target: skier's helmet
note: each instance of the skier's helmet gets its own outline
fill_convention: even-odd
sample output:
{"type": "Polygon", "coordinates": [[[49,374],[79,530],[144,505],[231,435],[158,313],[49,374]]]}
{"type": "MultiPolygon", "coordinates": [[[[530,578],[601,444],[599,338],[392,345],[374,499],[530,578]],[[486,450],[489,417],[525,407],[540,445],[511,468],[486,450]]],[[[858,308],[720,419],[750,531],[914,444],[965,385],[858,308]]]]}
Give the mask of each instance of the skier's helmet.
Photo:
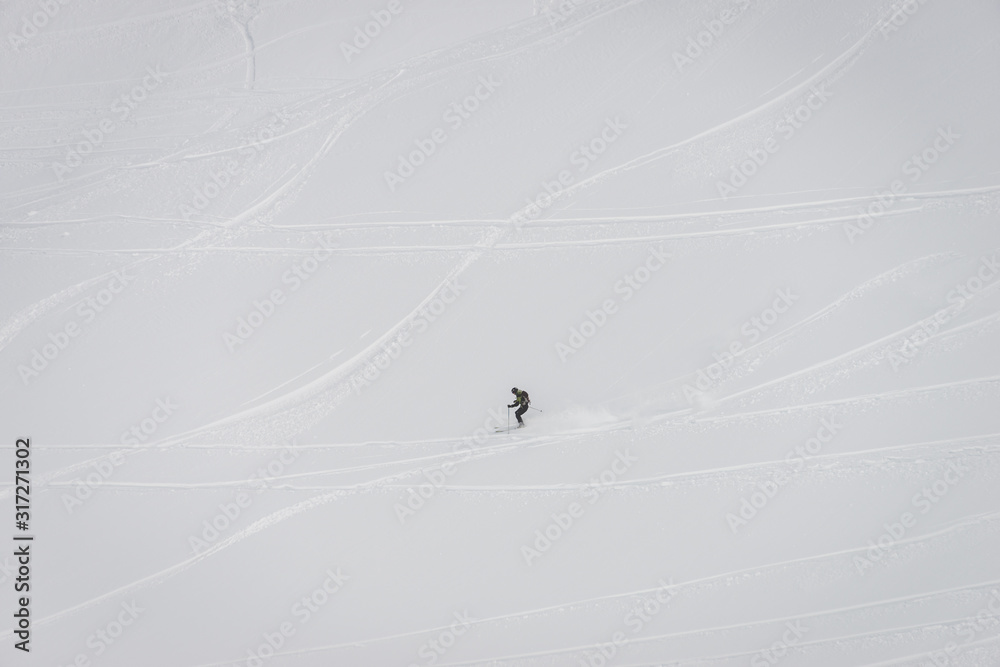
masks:
{"type": "Polygon", "coordinates": [[[518,392],[518,391],[517,387],[513,387],[510,392],[516,395],[518,392]]]}

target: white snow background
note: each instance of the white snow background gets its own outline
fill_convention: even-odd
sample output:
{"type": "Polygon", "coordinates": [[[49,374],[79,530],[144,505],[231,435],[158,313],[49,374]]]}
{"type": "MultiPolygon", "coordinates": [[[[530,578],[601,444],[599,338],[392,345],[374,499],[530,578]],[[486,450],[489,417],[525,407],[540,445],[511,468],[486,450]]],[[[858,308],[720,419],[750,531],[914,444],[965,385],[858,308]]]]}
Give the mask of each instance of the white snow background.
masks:
{"type": "Polygon", "coordinates": [[[0,479],[0,665],[297,667],[375,665],[1000,665],[1000,122],[1000,5],[993,0],[683,1],[651,0],[206,0],[14,0],[0,4],[0,389],[3,431],[0,479]],[[15,441],[31,438],[31,653],[15,649],[15,441]],[[532,395],[526,430],[496,434],[515,384],[532,395]]]}

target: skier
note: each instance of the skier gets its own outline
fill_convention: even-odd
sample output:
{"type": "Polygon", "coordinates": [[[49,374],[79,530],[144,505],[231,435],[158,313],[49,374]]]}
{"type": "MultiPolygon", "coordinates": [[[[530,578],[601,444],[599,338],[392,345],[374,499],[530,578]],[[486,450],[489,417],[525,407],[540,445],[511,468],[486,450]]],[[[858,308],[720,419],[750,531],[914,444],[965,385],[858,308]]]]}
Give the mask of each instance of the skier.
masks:
{"type": "Polygon", "coordinates": [[[515,396],[515,401],[506,407],[511,408],[520,406],[515,413],[518,423],[518,429],[525,426],[522,416],[528,409],[530,402],[528,392],[521,390],[514,386],[511,391],[515,396]]]}

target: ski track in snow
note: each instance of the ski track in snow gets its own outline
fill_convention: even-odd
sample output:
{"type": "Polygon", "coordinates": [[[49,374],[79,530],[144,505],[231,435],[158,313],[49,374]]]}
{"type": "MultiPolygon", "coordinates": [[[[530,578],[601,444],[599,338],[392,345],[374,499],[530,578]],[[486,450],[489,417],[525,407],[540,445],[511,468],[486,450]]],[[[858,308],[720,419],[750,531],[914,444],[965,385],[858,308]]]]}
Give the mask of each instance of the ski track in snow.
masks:
{"type": "MultiPolygon", "coordinates": [[[[903,597],[877,600],[856,605],[795,615],[751,621],[746,623],[698,629],[675,633],[631,639],[629,643],[640,643],[675,637],[710,633],[823,616],[928,598],[1000,584],[1000,580],[969,584],[944,590],[913,594],[903,597]]],[[[778,570],[794,565],[852,555],[866,551],[870,547],[865,546],[825,553],[749,568],[716,574],[670,585],[664,588],[675,594],[699,588],[707,588],[712,584],[741,577],[750,578],[767,570],[778,570]]],[[[513,621],[523,620],[527,617],[609,602],[616,602],[624,598],[641,597],[656,593],[660,588],[649,588],[578,600],[481,619],[472,620],[471,626],[491,624],[503,625],[513,621]]],[[[406,637],[431,634],[445,630],[450,626],[444,625],[380,637],[275,654],[284,656],[299,655],[365,645],[406,637]]],[[[945,527],[921,536],[899,540],[896,545],[914,545],[947,535],[964,528],[1000,520],[1000,511],[957,520],[945,527]]],[[[600,646],[599,643],[528,654],[485,658],[459,663],[444,663],[455,665],[475,664],[500,659],[517,659],[592,649],[600,646]]],[[[197,665],[197,667],[216,667],[227,662],[197,665]]]]}
{"type": "MultiPolygon", "coordinates": [[[[860,407],[870,409],[875,405],[891,401],[904,400],[935,392],[947,392],[967,386],[1000,384],[1000,375],[918,387],[913,387],[805,404],[785,405],[775,408],[700,417],[695,413],[689,416],[687,421],[699,425],[759,417],[765,415],[787,415],[793,413],[807,411],[821,414],[834,407],[860,407]]],[[[40,478],[40,486],[47,486],[58,478],[89,467],[95,463],[109,459],[113,455],[109,453],[89,459],[43,474],[40,478]]],[[[126,456],[151,450],[183,447],[187,436],[182,435],[152,443],[139,450],[122,446],[117,452],[126,456]]],[[[517,443],[524,447],[536,442],[547,446],[564,443],[567,435],[556,435],[528,438],[519,438],[517,443]]],[[[630,420],[581,430],[574,437],[631,428],[630,420]]],[[[513,449],[509,444],[477,448],[477,454],[481,456],[496,451],[505,451],[513,449]]],[[[424,461],[461,458],[463,454],[450,453],[430,455],[416,459],[424,461]]],[[[399,478],[419,474],[425,467],[421,466],[396,473],[388,478],[399,478]]],[[[381,463],[336,471],[348,472],[382,466],[381,463]]],[[[14,491],[12,486],[0,491],[0,499],[10,496],[14,491]]],[[[670,420],[669,415],[651,419],[649,423],[654,424],[670,420]]],[[[393,461],[385,465],[395,465],[400,461],[393,461]]],[[[376,483],[368,481],[358,486],[376,483]]]]}
{"type": "MultiPolygon", "coordinates": [[[[112,598],[163,582],[200,561],[284,520],[332,501],[339,497],[340,493],[326,493],[295,504],[260,519],[200,553],[179,563],[58,612],[34,621],[34,625],[44,625],[93,606],[112,598]]],[[[864,546],[826,553],[741,570],[717,574],[671,586],[670,590],[695,586],[709,582],[728,579],[735,576],[759,573],[764,570],[781,568],[792,564],[863,552],[870,547],[864,546]]],[[[473,621],[474,625],[520,618],[529,615],[545,613],[552,610],[656,592],[657,588],[608,595],[519,612],[497,617],[473,621]]],[[[948,527],[920,536],[897,540],[896,547],[926,541],[970,524],[970,518],[965,518],[951,523],[948,527]]],[[[971,524],[977,525],[1000,517],[1000,512],[974,517],[971,524]]],[[[358,640],[339,645],[315,650],[327,650],[341,646],[353,646],[386,639],[380,638],[376,640],[358,640]]],[[[392,637],[438,632],[449,626],[439,626],[392,637]]],[[[842,611],[838,609],[831,612],[820,612],[771,620],[780,621],[842,611]]],[[[951,591],[996,584],[997,582],[984,582],[956,588],[951,591]]],[[[868,607],[898,600],[885,600],[863,604],[856,608],[868,607]]],[[[709,628],[676,635],[716,631],[727,628],[709,628]]],[[[12,636],[12,631],[0,633],[0,640],[12,636]]],[[[920,598],[928,594],[917,594],[904,599],[920,598]]],[[[354,551],[364,541],[354,542],[354,551]]],[[[729,627],[747,627],[743,624],[729,627]]]]}
{"type": "MultiPolygon", "coordinates": [[[[802,470],[821,470],[830,474],[852,469],[857,463],[908,464],[928,461],[928,454],[957,458],[969,453],[983,454],[1000,452],[1000,432],[964,437],[815,455],[803,464],[802,470]],[[912,450],[923,450],[923,454],[913,454],[909,457],[873,457],[878,454],[904,453],[912,450]],[[984,443],[939,451],[940,446],[976,442],[984,443]]],[[[566,445],[566,437],[554,437],[550,439],[542,438],[534,445],[530,441],[479,447],[474,454],[460,459],[452,452],[407,459],[394,459],[363,465],[270,476],[267,489],[293,492],[338,490],[343,491],[359,491],[377,483],[379,488],[387,490],[412,488],[412,484],[393,484],[386,480],[413,477],[435,468],[424,466],[398,471],[374,481],[340,485],[293,486],[283,482],[299,479],[335,475],[443,460],[453,463],[473,461],[498,454],[509,453],[529,447],[566,445]]],[[[649,486],[666,486],[665,482],[672,480],[685,480],[714,485],[723,480],[737,481],[730,473],[759,470],[765,472],[772,468],[785,468],[788,464],[783,460],[766,460],[726,466],[669,473],[655,476],[620,480],[601,485],[604,490],[649,486]]],[[[252,487],[246,479],[190,483],[164,482],[103,481],[101,487],[121,489],[179,491],[232,488],[247,489],[252,487]]],[[[437,487],[442,491],[518,492],[556,492],[577,493],[590,487],[588,483],[559,482],[552,484],[536,484],[466,485],[446,483],[437,487]]],[[[51,488],[73,488],[74,482],[48,482],[44,485],[51,488]]],[[[0,488],[5,487],[10,491],[14,483],[2,483],[0,488]]]]}
{"type": "MultiPolygon", "coordinates": [[[[765,93],[762,103],[674,142],[602,170],[566,188],[543,218],[529,226],[534,240],[515,239],[507,218],[438,219],[331,224],[273,225],[268,231],[442,226],[475,230],[479,240],[450,243],[342,247],[336,254],[384,257],[405,253],[457,253],[461,255],[412,310],[346,359],[336,361],[342,350],[248,400],[217,419],[136,449],[113,444],[36,446],[40,451],[110,449],[132,455],[238,449],[260,452],[269,448],[239,444],[243,433],[264,441],[293,427],[302,430],[340,407],[352,394],[347,380],[413,324],[422,309],[489,252],[545,251],[660,242],[686,242],[829,229],[859,217],[849,210],[875,201],[873,195],[701,212],[643,215],[569,216],[566,201],[595,186],[678,155],[680,150],[748,124],[800,99],[814,86],[838,80],[857,64],[893,11],[889,11],[818,71],[776,93],[809,69],[803,66],[765,93]],[[611,231],[599,238],[563,237],[564,232],[588,233],[595,225],[672,223],[707,225],[632,236],[611,231]],[[758,221],[750,217],[802,211],[802,220],[758,221]]],[[[521,435],[478,447],[469,455],[432,449],[461,443],[457,438],[303,445],[305,451],[388,445],[400,450],[379,452],[385,460],[279,475],[269,479],[268,490],[314,494],[254,521],[196,555],[37,619],[35,626],[50,625],[103,603],[163,583],[209,558],[246,546],[251,538],[293,518],[353,494],[410,488],[406,481],[444,462],[479,462],[532,449],[557,447],[603,434],[670,432],[776,416],[861,412],[930,395],[943,398],[969,388],[996,393],[1000,380],[992,368],[980,376],[798,403],[760,406],[771,392],[794,391],[798,383],[813,381],[827,391],[835,382],[871,367],[870,356],[908,338],[930,313],[909,324],[809,365],[717,397],[711,409],[665,409],[637,428],[629,418],[572,432],[521,435]],[[369,472],[377,476],[352,483],[324,484],[320,478],[369,472]],[[406,449],[429,448],[417,456],[406,449]]],[[[170,260],[188,264],[209,253],[301,256],[306,249],[284,246],[233,246],[234,237],[251,225],[266,225],[273,212],[309,181],[349,130],[381,105],[437,83],[458,71],[476,71],[488,63],[508,63],[529,51],[548,47],[645,0],[590,3],[563,28],[548,32],[541,17],[515,24],[515,44],[497,51],[501,30],[489,40],[472,39],[411,58],[349,85],[334,84],[303,97],[295,105],[311,116],[265,141],[274,146],[322,134],[318,147],[271,176],[256,198],[220,222],[161,218],[156,223],[196,228],[191,236],[169,247],[65,249],[5,244],[3,253],[112,257],[128,256],[121,266],[64,287],[21,308],[0,325],[0,352],[27,329],[61,308],[68,308],[119,271],[152,271],[170,260]]],[[[10,212],[50,205],[95,189],[116,187],[120,175],[169,165],[177,166],[229,155],[252,144],[225,144],[232,137],[211,128],[190,143],[136,164],[96,169],[60,182],[0,194],[10,212]]],[[[835,477],[862,464],[877,464],[880,470],[922,462],[995,456],[1000,449],[998,432],[815,455],[802,470],[835,477]]],[[[964,256],[957,251],[910,258],[854,285],[832,301],[751,347],[732,372],[746,378],[761,360],[882,285],[964,256]]],[[[951,597],[1000,585],[998,579],[835,607],[629,639],[629,645],[648,644],[806,619],[847,618],[855,612],[951,597]]],[[[617,490],[744,482],[735,472],[756,480],[785,461],[760,460],[616,480],[607,487],[617,490]]],[[[679,595],[761,577],[780,577],[787,568],[848,561],[868,546],[852,547],[712,574],[669,586],[679,595]]],[[[474,626],[500,630],[542,615],[622,602],[658,591],[654,588],[613,593],[475,619],[474,626]]],[[[246,91],[256,93],[256,58],[261,52],[318,26],[295,30],[256,44],[248,26],[236,20],[247,51],[169,73],[180,78],[246,62],[246,91]]],[[[952,519],[932,530],[897,541],[894,550],[943,543],[966,531],[1000,530],[1000,507],[952,519]]],[[[219,4],[210,0],[170,10],[42,34],[38,45],[73,35],[94,36],[115,27],[166,20],[214,10],[219,4]]],[[[571,480],[531,484],[442,484],[440,491],[453,494],[577,494],[589,485],[571,480]]],[[[980,187],[906,193],[880,220],[904,218],[926,211],[928,202],[961,200],[1000,191],[1000,184],[980,187]]],[[[806,640],[795,649],[897,638],[968,619],[952,618],[806,640]]],[[[116,491],[167,492],[245,488],[247,480],[141,482],[115,479],[101,484],[116,491]]],[[[444,625],[275,653],[284,659],[431,635],[449,628],[444,625]]],[[[924,346],[968,340],[996,327],[1000,311],[940,328],[924,346]]],[[[548,657],[599,649],[592,643],[437,664],[457,666],[548,657]]],[[[37,476],[36,489],[73,487],[64,478],[109,458],[110,453],[84,459],[37,476]]],[[[0,222],[2,229],[19,232],[60,225],[83,227],[115,217],[0,222]]],[[[109,155],[157,152],[147,136],[109,150],[109,155]]],[[[712,663],[749,657],[758,651],[735,651],[703,656],[681,664],[712,663]]],[[[870,665],[893,665],[926,658],[930,653],[914,653],[870,665]]],[[[49,86],[3,91],[3,95],[67,87],[49,86]]],[[[13,483],[1,483],[0,500],[13,496],[13,483]]],[[[985,637],[962,647],[989,646],[999,638],[985,637]]],[[[667,380],[657,388],[664,391],[690,374],[667,380]]],[[[361,554],[367,538],[351,544],[349,552],[361,554]]],[[[4,151],[45,149],[41,146],[9,147],[4,151]]],[[[143,217],[121,212],[122,222],[143,217]]],[[[197,665],[207,667],[230,664],[229,660],[197,665]]],[[[995,292],[995,283],[984,290],[983,298],[995,292]]]]}

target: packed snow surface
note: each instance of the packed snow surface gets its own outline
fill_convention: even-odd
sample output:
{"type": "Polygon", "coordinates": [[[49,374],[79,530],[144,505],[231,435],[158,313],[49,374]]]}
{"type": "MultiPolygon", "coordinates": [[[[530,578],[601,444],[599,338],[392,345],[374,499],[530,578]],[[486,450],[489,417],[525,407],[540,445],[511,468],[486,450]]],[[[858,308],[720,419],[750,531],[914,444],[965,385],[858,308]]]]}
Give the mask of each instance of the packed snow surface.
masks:
{"type": "Polygon", "coordinates": [[[704,665],[709,666],[1000,665],[1000,6],[996,1],[562,0],[12,0],[0,6],[0,384],[3,433],[0,472],[0,665],[175,667],[704,665]],[[507,407],[514,385],[531,393],[523,430],[507,407]]]}

